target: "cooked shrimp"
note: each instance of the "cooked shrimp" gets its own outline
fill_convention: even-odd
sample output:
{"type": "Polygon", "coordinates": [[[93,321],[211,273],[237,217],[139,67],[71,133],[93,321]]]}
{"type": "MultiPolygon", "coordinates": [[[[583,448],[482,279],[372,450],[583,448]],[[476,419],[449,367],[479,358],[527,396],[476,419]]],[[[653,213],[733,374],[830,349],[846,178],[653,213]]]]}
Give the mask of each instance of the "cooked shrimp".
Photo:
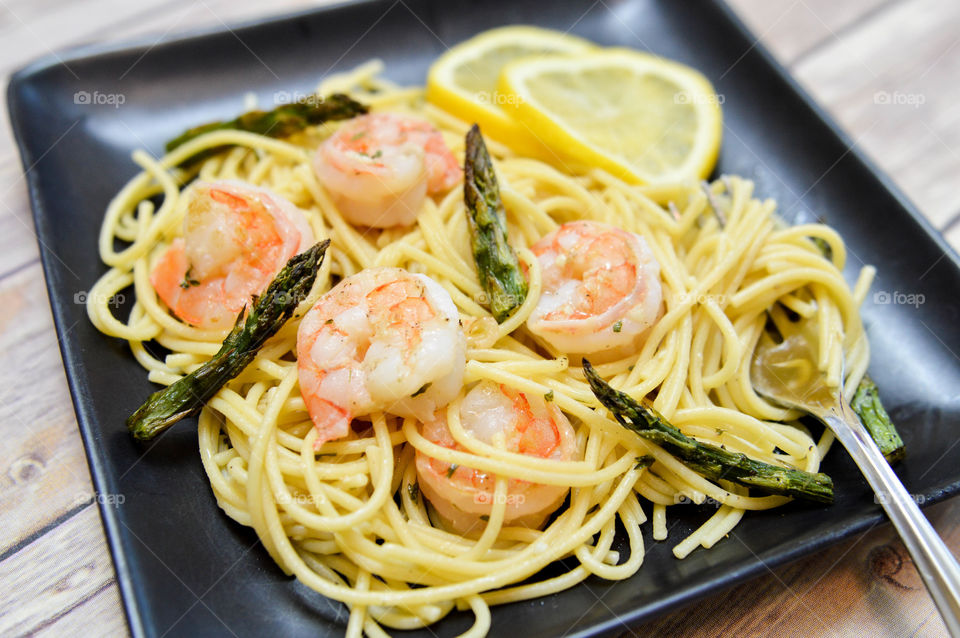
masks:
{"type": "MultiPolygon", "coordinates": [[[[575,433],[565,415],[552,403],[539,396],[529,395],[489,381],[481,381],[467,393],[460,406],[460,418],[465,431],[482,442],[519,454],[564,461],[571,460],[578,454],[575,433]]],[[[417,450],[416,465],[421,491],[430,502],[445,524],[458,533],[464,534],[473,529],[482,529],[481,516],[488,516],[492,510],[496,477],[469,467],[451,465],[417,450]]],[[[565,499],[569,487],[539,484],[512,478],[507,481],[504,523],[538,528],[565,499]]],[[[445,416],[436,418],[422,425],[422,436],[437,444],[452,449],[460,449],[448,429],[445,416]]]]}
{"type": "Polygon", "coordinates": [[[281,197],[267,190],[237,181],[224,180],[211,183],[198,182],[190,187],[183,227],[183,237],[175,240],[155,265],[149,278],[159,296],[176,317],[189,324],[208,329],[230,328],[241,310],[251,302],[251,297],[261,292],[291,257],[314,244],[314,235],[303,211],[281,197]]]}
{"type": "Polygon", "coordinates": [[[381,228],[410,224],[414,222],[427,194],[436,194],[449,189],[462,177],[462,171],[439,131],[428,122],[413,117],[384,112],[357,117],[345,125],[319,147],[312,160],[316,176],[330,194],[344,218],[353,224],[381,228]]]}
{"type": "Polygon", "coordinates": [[[298,330],[297,351],[300,390],[318,434],[317,444],[347,436],[352,419],[379,411],[426,421],[460,392],[464,375],[466,344],[457,309],[448,293],[436,282],[423,274],[414,274],[398,268],[381,267],[366,269],[343,280],[321,297],[304,317],[298,330]]]}
{"type": "Polygon", "coordinates": [[[580,221],[567,223],[532,246],[542,268],[543,292],[527,323],[528,330],[563,353],[589,354],[618,351],[635,344],[659,317],[662,299],[659,265],[642,237],[612,226],[596,222],[580,221]]]}

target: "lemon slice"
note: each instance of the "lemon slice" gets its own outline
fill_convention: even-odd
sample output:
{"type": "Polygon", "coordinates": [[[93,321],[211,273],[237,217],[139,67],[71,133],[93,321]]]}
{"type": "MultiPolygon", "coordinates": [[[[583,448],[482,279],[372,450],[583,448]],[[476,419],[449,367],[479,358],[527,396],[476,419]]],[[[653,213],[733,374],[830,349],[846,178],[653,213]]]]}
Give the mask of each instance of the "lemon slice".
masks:
{"type": "Polygon", "coordinates": [[[631,182],[648,183],[707,177],[715,164],[722,133],[721,99],[705,76],[687,66],[648,54],[626,49],[602,49],[574,56],[555,56],[521,59],[508,64],[502,70],[498,86],[507,108],[539,138],[545,141],[568,162],[582,167],[597,166],[631,182]]]}
{"type": "Polygon", "coordinates": [[[543,148],[524,125],[510,117],[503,109],[510,97],[498,92],[497,83],[501,68],[507,63],[522,57],[532,56],[536,59],[544,54],[576,53],[596,48],[593,44],[580,38],[559,32],[530,26],[515,25],[494,29],[482,33],[453,47],[434,62],[428,73],[426,93],[427,100],[465,121],[479,124],[484,134],[505,144],[522,154],[537,154],[543,148]]]}

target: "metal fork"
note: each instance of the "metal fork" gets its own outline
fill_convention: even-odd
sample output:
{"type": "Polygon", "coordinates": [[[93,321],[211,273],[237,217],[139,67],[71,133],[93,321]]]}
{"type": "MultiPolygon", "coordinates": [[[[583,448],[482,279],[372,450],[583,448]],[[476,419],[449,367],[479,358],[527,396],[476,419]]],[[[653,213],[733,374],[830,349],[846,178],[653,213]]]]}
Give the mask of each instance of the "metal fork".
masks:
{"type": "Polygon", "coordinates": [[[766,330],[755,350],[751,372],[752,385],[761,394],[779,404],[806,412],[817,418],[830,428],[856,462],[903,541],[944,620],[947,629],[954,638],[960,638],[960,566],[888,464],[865,428],[842,395],[842,388],[830,388],[815,362],[818,342],[815,319],[790,320],[781,308],[775,308],[770,314],[784,340],[778,344],[766,330]]]}

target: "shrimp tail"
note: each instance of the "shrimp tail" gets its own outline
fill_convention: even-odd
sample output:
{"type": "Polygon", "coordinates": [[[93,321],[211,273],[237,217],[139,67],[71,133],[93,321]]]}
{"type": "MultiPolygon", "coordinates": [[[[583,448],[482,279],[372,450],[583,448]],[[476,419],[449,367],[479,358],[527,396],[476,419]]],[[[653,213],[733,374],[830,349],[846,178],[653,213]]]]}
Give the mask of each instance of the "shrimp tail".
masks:
{"type": "Polygon", "coordinates": [[[816,502],[829,504],[833,502],[833,482],[829,475],[776,466],[754,460],[741,453],[736,453],[686,436],[654,409],[613,388],[600,378],[588,361],[583,359],[583,371],[595,396],[610,411],[621,425],[659,446],[695,471],[713,480],[726,479],[767,493],[790,496],[816,502]]]}
{"type": "Polygon", "coordinates": [[[280,329],[310,292],[330,241],[324,240],[289,260],[263,293],[255,298],[248,313],[245,308],[239,314],[233,328],[224,340],[221,348],[213,357],[192,373],[183,377],[164,389],[153,393],[136,412],[127,419],[127,427],[136,440],[148,441],[165,431],[178,421],[199,412],[202,407],[226,382],[240,374],[253,359],[263,344],[280,329]]]}
{"type": "Polygon", "coordinates": [[[528,290],[528,284],[521,271],[517,255],[507,240],[506,217],[492,163],[478,126],[474,124],[466,135],[464,198],[467,209],[472,243],[472,247],[481,285],[489,299],[491,312],[498,323],[503,323],[525,300],[528,290]]]}

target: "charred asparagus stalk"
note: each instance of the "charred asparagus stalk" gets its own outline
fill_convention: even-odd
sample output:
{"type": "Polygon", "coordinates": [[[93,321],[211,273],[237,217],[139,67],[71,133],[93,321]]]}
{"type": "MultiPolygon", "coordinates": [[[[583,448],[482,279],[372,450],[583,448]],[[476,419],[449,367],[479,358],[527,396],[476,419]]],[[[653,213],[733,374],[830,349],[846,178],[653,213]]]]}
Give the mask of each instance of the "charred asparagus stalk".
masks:
{"type": "Polygon", "coordinates": [[[330,240],[325,240],[292,258],[259,297],[255,298],[253,306],[247,314],[240,313],[232,330],[226,337],[220,350],[208,361],[195,371],[163,389],[152,394],[136,412],[127,419],[127,428],[136,439],[146,441],[155,437],[181,419],[196,413],[226,382],[235,377],[253,360],[261,346],[281,328],[312,287],[330,240]]]}
{"type": "Polygon", "coordinates": [[[467,209],[472,241],[472,248],[481,284],[488,298],[491,311],[498,323],[503,323],[525,300],[528,290],[528,284],[521,271],[516,253],[508,243],[505,213],[492,163],[478,126],[475,124],[466,135],[466,147],[464,197],[467,209]]]}
{"type": "Polygon", "coordinates": [[[828,504],[833,502],[833,483],[830,477],[822,473],[815,474],[756,461],[741,453],[734,453],[711,444],[701,442],[685,435],[654,409],[614,389],[600,378],[587,360],[583,360],[584,372],[594,394],[613,415],[620,424],[661,447],[695,471],[713,480],[724,479],[768,493],[788,496],[828,504]]]}
{"type": "Polygon", "coordinates": [[[905,449],[904,444],[895,427],[880,400],[877,387],[868,375],[864,375],[851,402],[851,406],[856,413],[887,460],[891,464],[902,459],[905,455],[905,449]]]}
{"type": "MultiPolygon", "coordinates": [[[[310,98],[287,104],[282,104],[269,111],[256,110],[247,112],[232,120],[211,122],[191,128],[166,144],[166,151],[170,152],[181,145],[209,132],[220,130],[240,130],[277,138],[287,137],[311,125],[316,125],[328,121],[348,119],[367,112],[367,107],[343,94],[333,94],[323,98],[310,98]]],[[[222,151],[225,147],[216,147],[190,157],[187,162],[192,163],[222,151]]]]}

